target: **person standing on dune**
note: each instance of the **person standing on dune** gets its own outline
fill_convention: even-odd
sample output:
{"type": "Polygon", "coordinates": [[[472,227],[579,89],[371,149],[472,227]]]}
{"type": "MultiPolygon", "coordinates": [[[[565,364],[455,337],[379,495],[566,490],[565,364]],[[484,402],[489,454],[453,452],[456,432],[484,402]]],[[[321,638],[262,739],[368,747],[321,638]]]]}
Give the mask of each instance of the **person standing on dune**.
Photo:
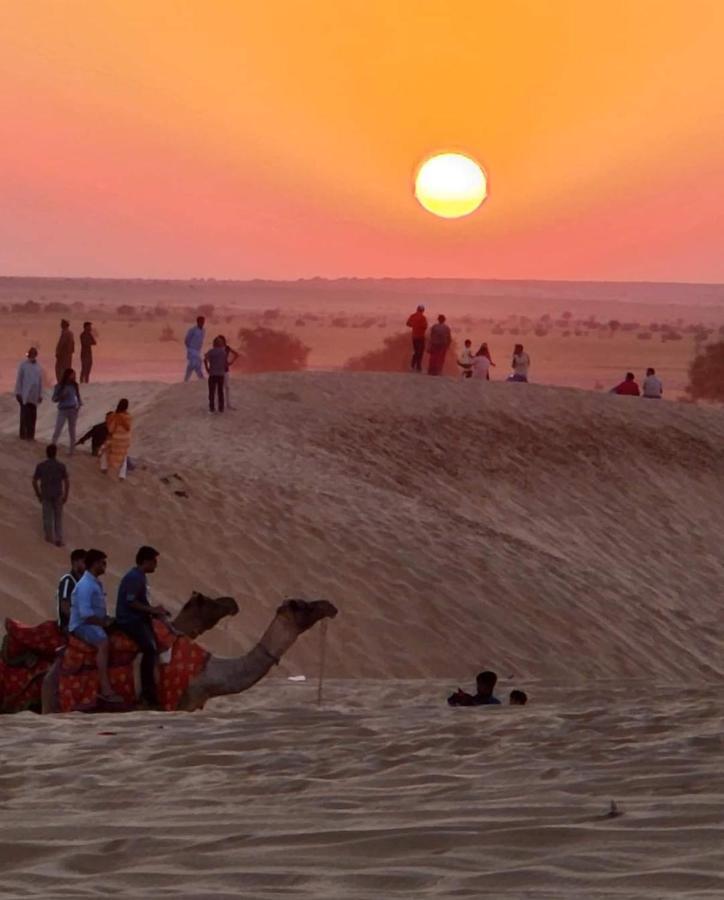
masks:
{"type": "Polygon", "coordinates": [[[222,343],[226,354],[226,365],[224,379],[224,392],[226,407],[228,409],[234,409],[230,401],[230,369],[239,357],[239,353],[229,346],[224,335],[218,335],[219,339],[222,343]]]}
{"type": "Polygon", "coordinates": [[[76,438],[76,428],[77,420],[82,403],[78,386],[73,369],[67,369],[53,391],[52,401],[58,405],[56,423],[52,439],[52,444],[57,444],[65,424],[68,425],[70,448],[71,455],[75,452],[76,438]]]}
{"type": "Polygon", "coordinates": [[[80,335],[81,351],[81,367],[80,382],[88,384],[93,363],[93,347],[97,342],[95,337],[92,332],[92,322],[83,322],[83,330],[80,335]]]}
{"type": "Polygon", "coordinates": [[[37,361],[38,352],[34,346],[28,350],[27,357],[18,368],[15,386],[15,395],[20,408],[19,436],[21,440],[35,440],[35,433],[37,413],[37,407],[42,401],[42,386],[43,374],[40,366],[37,361]]]}
{"type": "Polygon", "coordinates": [[[72,360],[75,346],[73,333],[70,329],[70,324],[67,320],[62,319],[60,325],[61,329],[61,333],[56,346],[56,351],[55,355],[56,359],[55,367],[56,375],[56,383],[60,382],[65,371],[72,368],[72,360]]]}
{"type": "Polygon", "coordinates": [[[416,312],[410,315],[406,323],[407,327],[412,328],[412,344],[413,352],[411,362],[411,369],[418,372],[422,372],[422,362],[425,346],[425,338],[428,325],[427,320],[424,314],[425,306],[421,304],[417,306],[416,312]]]}
{"type": "Polygon", "coordinates": [[[208,374],[208,387],[209,409],[211,413],[216,412],[215,403],[215,396],[218,395],[218,413],[224,413],[224,381],[228,368],[227,362],[228,358],[225,343],[222,337],[218,336],[213,340],[213,347],[207,351],[204,357],[204,365],[208,374]]]}
{"type": "Polygon", "coordinates": [[[446,317],[442,314],[438,316],[437,323],[430,328],[428,374],[437,376],[442,374],[444,366],[446,354],[452,340],[450,327],[446,323],[446,317]]]}
{"type": "Polygon", "coordinates": [[[191,327],[187,332],[185,338],[185,344],[187,355],[187,365],[184,380],[184,382],[188,382],[194,372],[200,380],[204,380],[203,367],[203,355],[202,353],[205,334],[204,328],[205,324],[205,317],[199,316],[196,321],[196,325],[191,327]]]}
{"type": "Polygon", "coordinates": [[[120,480],[125,480],[127,472],[128,458],[128,452],[130,448],[132,421],[129,412],[129,401],[125,397],[118,402],[115,412],[107,414],[106,425],[108,438],[100,452],[100,468],[105,473],[112,468],[117,473],[120,480]]]}
{"type": "Polygon", "coordinates": [[[51,443],[46,449],[46,459],[37,465],[32,480],[34,492],[42,507],[42,516],[44,535],[47,542],[52,543],[59,547],[63,545],[63,508],[68,500],[70,484],[66,467],[57,460],[57,446],[51,443]]]}
{"type": "Polygon", "coordinates": [[[507,381],[526,383],[528,382],[528,375],[531,361],[527,352],[525,352],[522,344],[516,344],[514,348],[511,365],[512,372],[507,381]]]}

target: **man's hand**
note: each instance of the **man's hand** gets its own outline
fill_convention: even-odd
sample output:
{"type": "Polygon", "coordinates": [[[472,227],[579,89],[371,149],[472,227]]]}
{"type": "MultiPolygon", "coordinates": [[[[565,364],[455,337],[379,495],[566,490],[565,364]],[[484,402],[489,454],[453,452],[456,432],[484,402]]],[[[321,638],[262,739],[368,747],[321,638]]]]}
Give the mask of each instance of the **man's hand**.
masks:
{"type": "Polygon", "coordinates": [[[18,403],[22,405],[22,398],[20,394],[16,394],[16,399],[18,403]]]}
{"type": "Polygon", "coordinates": [[[160,605],[150,606],[152,617],[163,617],[169,615],[168,609],[167,611],[166,608],[159,604],[160,605]]]}

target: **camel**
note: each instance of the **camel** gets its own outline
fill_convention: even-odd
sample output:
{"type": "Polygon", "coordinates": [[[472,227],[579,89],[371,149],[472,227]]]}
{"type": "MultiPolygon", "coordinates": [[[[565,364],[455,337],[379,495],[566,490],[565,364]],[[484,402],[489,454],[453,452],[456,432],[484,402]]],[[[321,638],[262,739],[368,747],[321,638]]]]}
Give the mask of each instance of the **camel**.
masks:
{"type": "MultiPolygon", "coordinates": [[[[210,698],[240,693],[253,686],[274,666],[301,635],[321,620],[337,616],[337,608],[326,600],[310,601],[289,598],[279,606],[272,621],[257,644],[247,653],[237,658],[224,658],[209,656],[200,670],[191,676],[177,703],[171,708],[187,711],[201,709],[210,698]]],[[[214,600],[195,593],[172,623],[171,631],[179,633],[176,642],[193,640],[216,624],[226,615],[235,615],[239,609],[233,598],[219,598],[214,600]]],[[[58,712],[58,687],[63,661],[59,657],[45,675],[42,686],[42,713],[58,712]]],[[[172,652],[177,651],[175,643],[172,652]]]]}

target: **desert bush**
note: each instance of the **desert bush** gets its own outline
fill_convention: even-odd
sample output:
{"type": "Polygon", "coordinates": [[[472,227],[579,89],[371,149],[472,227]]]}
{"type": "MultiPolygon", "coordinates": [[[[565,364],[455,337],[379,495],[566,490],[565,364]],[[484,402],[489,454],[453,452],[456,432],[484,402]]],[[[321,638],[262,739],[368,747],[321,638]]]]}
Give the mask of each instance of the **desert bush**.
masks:
{"type": "Polygon", "coordinates": [[[337,328],[347,328],[349,325],[349,320],[345,317],[335,317],[331,319],[331,326],[337,328]]]}
{"type": "Polygon", "coordinates": [[[689,368],[689,383],[686,389],[687,395],[693,400],[703,399],[724,402],[724,341],[720,341],[704,348],[694,359],[689,368]]]}
{"type": "Polygon", "coordinates": [[[176,338],[173,329],[170,325],[166,325],[162,330],[159,337],[159,342],[171,342],[176,341],[176,338]]]}
{"type": "MultiPolygon", "coordinates": [[[[409,371],[412,354],[411,338],[409,332],[400,332],[385,338],[381,347],[359,356],[348,359],[343,368],[350,371],[403,372],[409,371]]],[[[443,371],[444,375],[458,375],[460,370],[456,362],[458,351],[454,339],[447,353],[443,371]]],[[[422,364],[427,365],[427,357],[422,364]]]]}
{"type": "Polygon", "coordinates": [[[136,310],[134,306],[126,304],[121,304],[123,305],[118,306],[116,310],[117,315],[124,317],[130,317],[136,315],[136,310]]]}
{"type": "Polygon", "coordinates": [[[651,340],[652,336],[651,332],[639,332],[637,335],[637,339],[642,340],[651,340]]]}
{"type": "Polygon", "coordinates": [[[295,322],[295,326],[298,327],[305,327],[306,325],[306,320],[303,318],[297,318],[295,322]]]}
{"type": "Polygon", "coordinates": [[[286,371],[298,371],[306,368],[310,348],[303,344],[298,338],[283,331],[258,326],[254,328],[241,328],[238,333],[240,359],[238,365],[239,369],[246,372],[286,371]]]}
{"type": "Polygon", "coordinates": [[[268,322],[278,320],[281,316],[281,308],[269,308],[264,310],[261,317],[263,321],[268,322]]]}
{"type": "Polygon", "coordinates": [[[214,304],[202,304],[197,307],[197,316],[202,316],[207,319],[212,319],[214,315],[215,309],[214,304]]]}
{"type": "Polygon", "coordinates": [[[44,313],[70,314],[71,308],[68,304],[56,301],[52,301],[45,304],[44,309],[44,313]]]}
{"type": "Polygon", "coordinates": [[[534,334],[538,337],[545,337],[548,335],[548,331],[545,326],[539,325],[534,330],[534,334]]]}
{"type": "Polygon", "coordinates": [[[24,303],[16,303],[12,305],[12,312],[22,314],[39,314],[41,311],[41,305],[35,301],[29,300],[24,303]]]}
{"type": "Polygon", "coordinates": [[[670,330],[665,330],[661,332],[661,342],[674,341],[678,341],[683,339],[682,335],[676,331],[670,330]]]}

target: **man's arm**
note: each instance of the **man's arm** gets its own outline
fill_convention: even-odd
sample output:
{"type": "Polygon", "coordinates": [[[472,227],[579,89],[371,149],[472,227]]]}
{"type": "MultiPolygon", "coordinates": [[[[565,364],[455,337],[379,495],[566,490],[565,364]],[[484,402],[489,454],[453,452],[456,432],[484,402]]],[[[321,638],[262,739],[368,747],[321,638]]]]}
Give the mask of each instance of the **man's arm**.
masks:
{"type": "Polygon", "coordinates": [[[208,375],[209,373],[210,375],[210,368],[208,356],[208,351],[204,356],[203,361],[205,369],[208,375]]]}
{"type": "Polygon", "coordinates": [[[70,487],[70,483],[68,475],[66,470],[63,480],[63,495],[62,500],[63,504],[66,504],[68,500],[70,487]]]}
{"type": "Polygon", "coordinates": [[[33,477],[32,482],[33,488],[36,496],[39,502],[42,502],[42,497],[40,489],[40,480],[37,473],[33,477]]]}
{"type": "Polygon", "coordinates": [[[228,361],[229,368],[233,365],[239,357],[239,353],[231,348],[229,346],[228,351],[228,355],[230,358],[228,361]]]}

